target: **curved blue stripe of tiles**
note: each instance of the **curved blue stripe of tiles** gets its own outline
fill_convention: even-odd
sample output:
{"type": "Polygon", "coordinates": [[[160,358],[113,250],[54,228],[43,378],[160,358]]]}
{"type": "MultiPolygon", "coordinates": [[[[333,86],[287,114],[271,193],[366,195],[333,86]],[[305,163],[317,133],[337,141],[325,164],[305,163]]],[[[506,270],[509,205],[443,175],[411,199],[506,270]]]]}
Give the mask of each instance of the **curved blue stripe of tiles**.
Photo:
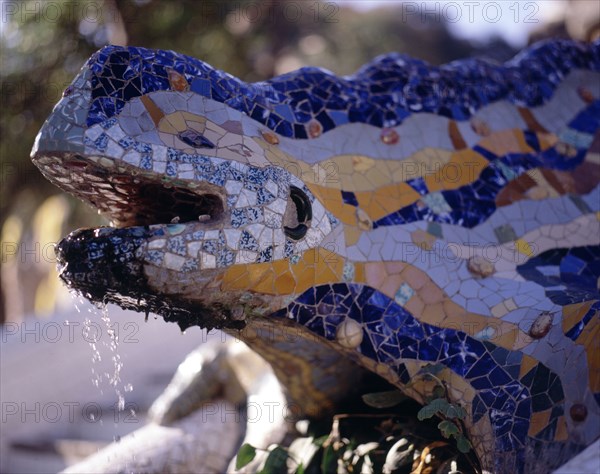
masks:
{"type": "Polygon", "coordinates": [[[466,120],[477,110],[490,103],[504,99],[521,106],[533,107],[542,104],[551,97],[555,88],[570,71],[577,69],[600,71],[600,40],[585,48],[568,41],[539,43],[534,49],[529,50],[526,58],[517,58],[509,65],[497,65],[473,59],[434,68],[421,60],[394,53],[377,58],[351,76],[338,77],[327,71],[316,68],[306,68],[259,83],[246,83],[195,58],[168,51],[131,47],[107,46],[91,57],[87,64],[92,69],[92,102],[87,121],[88,126],[101,122],[119,113],[125,103],[135,97],[155,91],[170,90],[167,70],[172,69],[186,77],[192,91],[243,112],[284,137],[307,138],[305,124],[312,120],[318,121],[325,132],[349,122],[367,123],[379,127],[394,127],[414,112],[429,112],[457,120],[466,120]]]}

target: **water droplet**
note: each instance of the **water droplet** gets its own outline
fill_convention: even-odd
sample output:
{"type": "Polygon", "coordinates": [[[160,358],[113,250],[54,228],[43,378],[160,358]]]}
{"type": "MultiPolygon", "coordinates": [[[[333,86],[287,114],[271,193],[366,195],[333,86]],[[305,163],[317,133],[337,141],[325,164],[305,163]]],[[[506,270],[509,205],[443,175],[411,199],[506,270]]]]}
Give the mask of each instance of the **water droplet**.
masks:
{"type": "MultiPolygon", "coordinates": [[[[126,406],[125,393],[133,392],[133,384],[122,382],[121,375],[123,363],[119,350],[119,324],[111,322],[106,304],[101,303],[89,310],[95,317],[100,316],[102,324],[98,324],[88,317],[84,318],[84,325],[83,334],[87,341],[92,352],[91,383],[100,390],[100,395],[104,395],[104,389],[107,385],[111,387],[110,391],[116,395],[117,399],[115,407],[118,411],[124,411],[126,406]]],[[[93,417],[91,421],[96,421],[93,417]]]]}

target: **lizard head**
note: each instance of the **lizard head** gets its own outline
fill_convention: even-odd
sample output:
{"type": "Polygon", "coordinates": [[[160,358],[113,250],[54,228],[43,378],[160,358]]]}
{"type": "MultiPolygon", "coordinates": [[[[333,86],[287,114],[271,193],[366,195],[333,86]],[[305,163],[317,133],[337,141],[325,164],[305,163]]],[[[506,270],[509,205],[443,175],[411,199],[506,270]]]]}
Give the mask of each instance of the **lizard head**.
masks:
{"type": "Polygon", "coordinates": [[[50,181],[97,208],[114,226],[74,231],[56,247],[62,280],[92,300],[114,302],[126,308],[156,312],[186,327],[193,324],[209,327],[243,327],[245,317],[252,312],[271,312],[285,306],[285,297],[298,291],[291,277],[314,274],[315,268],[304,264],[291,268],[303,256],[319,257],[318,247],[335,237],[337,222],[294,171],[293,158],[275,146],[285,139],[286,130],[275,127],[273,131],[251,116],[260,112],[240,113],[238,101],[253,100],[257,105],[276,92],[266,84],[246,84],[191,57],[178,62],[153,51],[136,48],[105,47],[93,56],[68,88],[39,133],[32,152],[32,159],[50,181]]]}
{"type": "MultiPolygon", "coordinates": [[[[597,84],[598,46],[560,41],[540,43],[502,67],[472,59],[437,68],[398,54],[384,55],[347,78],[316,69],[305,69],[260,83],[248,84],[192,58],[167,51],[107,46],[90,58],[40,131],[31,156],[47,179],[92,205],[113,222],[113,226],[75,231],[56,247],[63,280],[92,300],[114,302],[126,308],[153,311],[185,328],[191,325],[229,330],[246,327],[252,348],[269,361],[292,398],[303,403],[302,412],[316,416],[363,386],[365,372],[380,376],[422,403],[437,392],[435,379],[442,380],[449,401],[469,408],[463,423],[483,465],[495,472],[547,472],[540,458],[552,459],[553,466],[598,437],[598,380],[592,341],[596,297],[572,287],[593,264],[597,244],[595,195],[585,196],[597,187],[592,161],[597,160],[598,102],[584,84],[597,84]],[[486,258],[488,246],[498,252],[496,262],[486,258]]],[[[590,269],[585,285],[598,279],[590,269]]]]}

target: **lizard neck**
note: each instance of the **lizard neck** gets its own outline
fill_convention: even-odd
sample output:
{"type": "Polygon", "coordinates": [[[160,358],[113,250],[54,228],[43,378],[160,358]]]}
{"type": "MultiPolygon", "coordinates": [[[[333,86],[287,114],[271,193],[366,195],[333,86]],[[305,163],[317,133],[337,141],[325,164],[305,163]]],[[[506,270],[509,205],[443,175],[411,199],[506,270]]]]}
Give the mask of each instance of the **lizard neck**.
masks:
{"type": "Polygon", "coordinates": [[[368,372],[334,348],[331,342],[317,336],[302,326],[277,318],[266,317],[252,320],[242,331],[226,330],[228,334],[242,341],[266,360],[272,367],[280,383],[285,387],[289,405],[286,410],[292,417],[305,416],[312,418],[320,418],[333,412],[340,402],[357,394],[368,372]],[[349,389],[348,385],[334,383],[341,378],[347,380],[354,380],[353,389],[349,389]]]}

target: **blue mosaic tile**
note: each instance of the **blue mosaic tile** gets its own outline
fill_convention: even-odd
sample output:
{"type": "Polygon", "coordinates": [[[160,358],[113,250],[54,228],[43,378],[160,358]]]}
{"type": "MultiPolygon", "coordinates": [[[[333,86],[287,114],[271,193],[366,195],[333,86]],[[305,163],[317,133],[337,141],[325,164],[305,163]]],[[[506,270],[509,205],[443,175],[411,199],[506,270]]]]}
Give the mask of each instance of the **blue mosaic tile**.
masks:
{"type": "Polygon", "coordinates": [[[124,137],[118,141],[119,146],[120,146],[124,149],[129,149],[133,147],[136,141],[132,138],[128,136],[124,137]]]}
{"type": "Polygon", "coordinates": [[[478,391],[473,403],[472,414],[476,420],[488,415],[501,450],[523,449],[529,426],[529,421],[532,411],[540,411],[563,402],[564,396],[560,379],[540,363],[519,381],[514,369],[520,367],[521,353],[500,348],[488,342],[480,342],[456,330],[436,328],[428,324],[420,323],[405,310],[380,292],[365,286],[353,284],[321,285],[308,290],[301,295],[284,310],[273,316],[291,317],[317,334],[333,341],[336,336],[335,326],[345,319],[348,315],[363,323],[366,336],[361,342],[360,353],[365,357],[393,366],[393,359],[410,359],[443,364],[470,382],[478,391]]]}
{"type": "Polygon", "coordinates": [[[145,154],[147,155],[142,155],[140,162],[140,168],[147,170],[151,170],[152,168],[152,155],[149,155],[145,154]]]}
{"type": "Polygon", "coordinates": [[[258,243],[253,235],[248,232],[244,230],[241,235],[239,243],[239,247],[241,250],[258,251],[259,247],[258,243]]]}
{"type": "Polygon", "coordinates": [[[101,133],[96,139],[93,143],[96,148],[100,151],[105,151],[108,144],[109,137],[105,133],[101,133]]]}
{"type": "Polygon", "coordinates": [[[347,204],[358,207],[358,202],[354,193],[355,192],[343,191],[342,189],[341,193],[342,197],[342,201],[346,204],[347,204]]]}
{"type": "MultiPolygon", "coordinates": [[[[546,288],[546,295],[554,302],[561,305],[570,304],[591,300],[600,299],[600,292],[597,287],[598,275],[600,271],[600,246],[588,246],[584,247],[576,247],[569,249],[552,249],[532,258],[517,267],[517,271],[525,278],[546,288]],[[562,291],[555,291],[551,289],[558,286],[563,287],[562,291]],[[552,272],[543,269],[549,267],[555,268],[552,272]]],[[[577,330],[571,334],[575,336],[577,330]]]]}
{"type": "Polygon", "coordinates": [[[427,66],[421,61],[399,54],[382,56],[359,70],[355,75],[340,79],[327,71],[316,68],[304,68],[277,78],[254,84],[246,83],[213,68],[200,60],[168,51],[155,51],[142,48],[107,46],[91,57],[87,64],[92,71],[92,102],[88,117],[88,126],[108,119],[121,110],[126,100],[158,90],[170,90],[167,69],[173,69],[186,77],[193,92],[227,104],[286,136],[306,138],[305,124],[312,120],[318,121],[326,131],[346,122],[362,122],[381,127],[398,125],[413,112],[430,112],[459,120],[467,120],[473,112],[492,102],[502,99],[531,107],[545,103],[562,77],[574,68],[600,70],[600,61],[590,48],[586,52],[568,42],[539,43],[529,54],[527,61],[504,66],[474,60],[438,67],[427,66]],[[112,78],[126,76],[129,82],[115,82],[112,78]],[[368,103],[361,99],[366,92],[374,98],[368,103]],[[540,74],[539,69],[560,72],[556,74],[540,74]],[[486,88],[476,88],[477,81],[486,82],[486,88]],[[528,87],[534,74],[537,87],[528,87]],[[446,85],[439,88],[429,87],[432,82],[446,85]],[[389,103],[396,103],[396,109],[390,110],[389,103]],[[311,95],[305,92],[310,85],[311,95]],[[459,84],[462,90],[453,90],[459,84]]]}
{"type": "Polygon", "coordinates": [[[181,236],[177,236],[167,240],[167,249],[168,251],[179,255],[186,256],[187,250],[186,244],[184,238],[181,236]]]}
{"type": "Polygon", "coordinates": [[[269,262],[273,260],[273,248],[274,247],[270,246],[265,249],[259,252],[259,254],[256,261],[258,263],[265,262],[269,262]]]}

